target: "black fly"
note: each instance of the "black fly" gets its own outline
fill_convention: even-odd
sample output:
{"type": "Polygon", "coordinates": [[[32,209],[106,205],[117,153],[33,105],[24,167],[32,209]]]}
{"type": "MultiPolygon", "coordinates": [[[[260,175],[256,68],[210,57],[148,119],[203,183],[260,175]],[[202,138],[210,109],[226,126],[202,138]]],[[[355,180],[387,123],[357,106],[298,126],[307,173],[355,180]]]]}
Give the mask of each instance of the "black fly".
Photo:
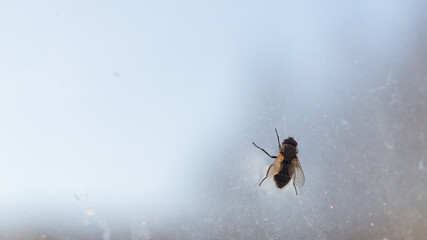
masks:
{"type": "Polygon", "coordinates": [[[292,178],[293,185],[297,196],[298,194],[296,187],[297,185],[300,189],[304,185],[305,181],[305,177],[297,156],[298,151],[297,146],[298,144],[293,137],[289,137],[280,144],[279,136],[276,128],[275,129],[279,146],[279,156],[272,156],[263,149],[258,146],[253,142],[254,145],[265,153],[270,157],[276,159],[269,167],[266,175],[259,185],[260,186],[265,179],[274,177],[274,180],[278,188],[282,188],[286,186],[292,178]]]}

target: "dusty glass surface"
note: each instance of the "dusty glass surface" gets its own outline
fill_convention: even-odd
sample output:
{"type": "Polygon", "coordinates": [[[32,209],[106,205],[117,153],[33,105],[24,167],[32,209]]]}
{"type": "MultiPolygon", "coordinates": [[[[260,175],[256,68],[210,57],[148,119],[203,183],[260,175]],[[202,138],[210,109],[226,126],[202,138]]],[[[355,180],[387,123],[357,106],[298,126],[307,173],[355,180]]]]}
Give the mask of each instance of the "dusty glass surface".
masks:
{"type": "Polygon", "coordinates": [[[6,1],[0,3],[0,239],[383,239],[421,239],[427,235],[427,142],[427,3],[423,1],[227,1],[107,1],[6,1]],[[252,145],[252,140],[272,154],[278,151],[274,128],[278,129],[281,139],[292,136],[298,141],[300,163],[306,174],[306,183],[297,197],[291,185],[279,191],[270,179],[258,186],[272,160],[252,145]]]}

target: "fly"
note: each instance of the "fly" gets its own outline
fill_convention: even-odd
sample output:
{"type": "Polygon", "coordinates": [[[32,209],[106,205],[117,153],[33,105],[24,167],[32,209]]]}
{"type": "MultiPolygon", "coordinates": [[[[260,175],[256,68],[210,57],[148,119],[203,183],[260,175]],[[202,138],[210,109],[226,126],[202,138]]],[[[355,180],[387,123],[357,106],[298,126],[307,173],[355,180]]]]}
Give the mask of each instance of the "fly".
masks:
{"type": "Polygon", "coordinates": [[[265,153],[271,158],[274,158],[275,160],[270,166],[267,171],[266,176],[262,180],[259,185],[260,187],[265,179],[270,178],[274,178],[275,185],[279,188],[283,188],[292,180],[296,194],[298,196],[297,187],[301,188],[305,182],[305,177],[297,155],[298,151],[297,146],[298,144],[293,137],[289,137],[283,140],[282,144],[280,144],[280,139],[278,134],[277,129],[275,129],[278,142],[279,146],[279,152],[278,156],[272,156],[268,153],[262,148],[258,146],[253,142],[254,145],[265,153]]]}

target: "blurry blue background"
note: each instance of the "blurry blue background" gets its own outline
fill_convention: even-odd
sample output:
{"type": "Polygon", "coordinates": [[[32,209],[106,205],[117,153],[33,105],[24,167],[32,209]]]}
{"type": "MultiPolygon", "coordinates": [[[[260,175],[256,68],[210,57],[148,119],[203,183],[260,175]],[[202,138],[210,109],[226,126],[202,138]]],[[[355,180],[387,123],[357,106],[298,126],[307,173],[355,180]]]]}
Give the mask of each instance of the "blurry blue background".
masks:
{"type": "Polygon", "coordinates": [[[1,1],[0,8],[0,239],[357,239],[422,239],[427,233],[426,143],[427,133],[427,2],[421,1],[324,1],[320,2],[268,1],[41,1],[1,1]],[[306,176],[306,184],[296,197],[292,185],[278,191],[271,180],[257,187],[272,160],[252,145],[252,140],[275,156],[278,152],[274,129],[278,128],[281,139],[292,135],[299,143],[299,157],[306,176]]]}

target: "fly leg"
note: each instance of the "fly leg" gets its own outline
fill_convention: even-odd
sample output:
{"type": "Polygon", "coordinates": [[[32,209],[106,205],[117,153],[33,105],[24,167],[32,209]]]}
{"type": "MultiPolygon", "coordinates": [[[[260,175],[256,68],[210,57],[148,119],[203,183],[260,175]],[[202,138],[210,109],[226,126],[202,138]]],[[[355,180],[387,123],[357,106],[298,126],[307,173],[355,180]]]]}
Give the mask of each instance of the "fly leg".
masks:
{"type": "Polygon", "coordinates": [[[265,178],[263,178],[261,182],[260,181],[259,186],[261,186],[261,185],[265,179],[267,179],[268,175],[269,170],[270,172],[271,164],[269,168],[268,167],[267,173],[265,177],[265,178]]]}
{"type": "Polygon", "coordinates": [[[280,152],[281,146],[279,137],[276,127],[275,129],[275,130],[278,142],[279,150],[280,152]]]}
{"type": "Polygon", "coordinates": [[[261,148],[258,146],[253,142],[253,143],[257,148],[261,150],[265,153],[271,158],[277,158],[277,156],[272,156],[268,153],[262,148],[261,148]]]}
{"type": "Polygon", "coordinates": [[[297,196],[298,194],[298,193],[294,182],[293,183],[294,188],[295,190],[297,196]]]}

